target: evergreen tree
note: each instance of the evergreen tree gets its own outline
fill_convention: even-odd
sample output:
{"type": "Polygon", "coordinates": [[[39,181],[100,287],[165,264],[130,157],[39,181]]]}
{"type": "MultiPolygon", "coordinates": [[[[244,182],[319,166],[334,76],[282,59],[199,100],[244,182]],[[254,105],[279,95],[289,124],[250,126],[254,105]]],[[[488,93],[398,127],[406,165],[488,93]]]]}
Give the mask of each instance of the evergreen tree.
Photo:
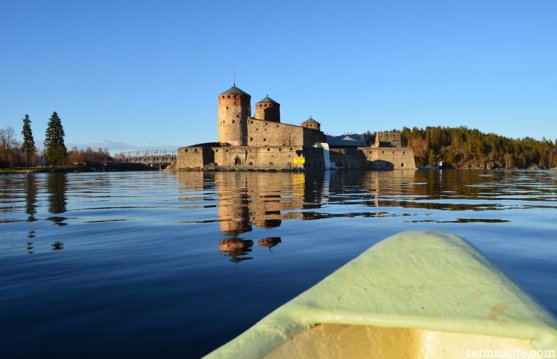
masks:
{"type": "Polygon", "coordinates": [[[54,111],[49,121],[45,136],[44,147],[45,156],[49,165],[60,166],[64,164],[66,153],[66,148],[64,142],[64,136],[65,136],[61,121],[57,113],[54,111]]]}
{"type": "Polygon", "coordinates": [[[21,146],[21,151],[25,154],[26,166],[31,162],[30,159],[35,159],[36,149],[32,132],[31,127],[31,121],[28,115],[26,114],[23,120],[23,130],[22,128],[23,143],[21,146]]]}

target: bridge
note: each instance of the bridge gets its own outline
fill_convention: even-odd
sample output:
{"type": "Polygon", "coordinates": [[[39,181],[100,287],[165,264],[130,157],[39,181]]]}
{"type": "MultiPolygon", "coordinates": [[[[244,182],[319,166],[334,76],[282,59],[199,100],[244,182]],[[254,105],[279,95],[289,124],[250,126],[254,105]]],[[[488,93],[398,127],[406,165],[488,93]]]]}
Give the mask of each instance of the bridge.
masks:
{"type": "Polygon", "coordinates": [[[146,165],[153,167],[163,168],[167,166],[171,163],[176,159],[177,150],[157,149],[147,149],[145,150],[127,151],[116,154],[113,157],[115,161],[123,163],[138,163],[146,165]]]}

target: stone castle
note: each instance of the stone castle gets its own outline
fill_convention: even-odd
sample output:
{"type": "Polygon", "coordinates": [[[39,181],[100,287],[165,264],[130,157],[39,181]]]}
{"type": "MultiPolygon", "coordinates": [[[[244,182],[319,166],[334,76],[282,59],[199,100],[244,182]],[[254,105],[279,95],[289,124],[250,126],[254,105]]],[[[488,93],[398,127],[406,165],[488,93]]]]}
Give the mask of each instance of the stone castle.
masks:
{"type": "Polygon", "coordinates": [[[371,145],[357,146],[343,143],[330,147],[318,121],[311,117],[297,126],[280,122],[280,104],[267,96],[255,104],[255,117],[251,115],[251,96],[234,85],[226,91],[218,95],[218,142],[201,144],[179,148],[176,161],[172,167],[176,170],[296,170],[341,168],[348,169],[416,169],[412,148],[401,146],[400,133],[380,132],[375,134],[375,139],[371,145]]]}

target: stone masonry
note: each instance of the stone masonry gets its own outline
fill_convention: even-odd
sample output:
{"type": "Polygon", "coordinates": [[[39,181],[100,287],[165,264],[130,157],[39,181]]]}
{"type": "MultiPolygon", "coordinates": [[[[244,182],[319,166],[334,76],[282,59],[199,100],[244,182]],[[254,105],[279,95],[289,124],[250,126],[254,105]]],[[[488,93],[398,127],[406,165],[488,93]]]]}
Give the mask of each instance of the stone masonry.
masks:
{"type": "Polygon", "coordinates": [[[351,169],[359,168],[380,169],[416,169],[412,148],[404,148],[400,146],[400,137],[386,135],[378,132],[374,146],[353,148],[331,148],[329,152],[326,147],[326,137],[320,129],[321,124],[311,117],[298,126],[280,122],[280,104],[267,96],[256,104],[256,116],[251,118],[251,96],[234,85],[230,89],[218,95],[218,142],[179,148],[176,161],[173,167],[176,170],[293,170],[322,169],[326,168],[328,155],[332,164],[338,168],[351,169]],[[385,140],[389,141],[388,147],[382,147],[381,142],[385,140]]]}

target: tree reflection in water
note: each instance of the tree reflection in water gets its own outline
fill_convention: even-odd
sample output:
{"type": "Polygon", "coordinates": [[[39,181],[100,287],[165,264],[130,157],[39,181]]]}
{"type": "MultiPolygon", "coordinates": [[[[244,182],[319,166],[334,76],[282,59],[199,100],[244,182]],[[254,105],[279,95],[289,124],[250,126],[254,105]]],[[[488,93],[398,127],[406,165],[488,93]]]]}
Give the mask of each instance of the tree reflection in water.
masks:
{"type": "Polygon", "coordinates": [[[28,214],[27,221],[31,222],[36,221],[35,217],[37,205],[36,206],[37,198],[36,200],[37,194],[36,174],[32,173],[28,173],[26,176],[26,190],[25,194],[26,206],[26,214],[28,214]]]}
{"type": "MultiPolygon", "coordinates": [[[[49,174],[47,182],[47,189],[49,194],[48,201],[49,201],[48,208],[49,213],[54,214],[58,214],[66,212],[66,195],[67,177],[66,173],[53,173],[49,174]]],[[[66,225],[65,220],[68,218],[61,216],[52,216],[47,219],[52,221],[57,225],[61,226],[66,225]]]]}

